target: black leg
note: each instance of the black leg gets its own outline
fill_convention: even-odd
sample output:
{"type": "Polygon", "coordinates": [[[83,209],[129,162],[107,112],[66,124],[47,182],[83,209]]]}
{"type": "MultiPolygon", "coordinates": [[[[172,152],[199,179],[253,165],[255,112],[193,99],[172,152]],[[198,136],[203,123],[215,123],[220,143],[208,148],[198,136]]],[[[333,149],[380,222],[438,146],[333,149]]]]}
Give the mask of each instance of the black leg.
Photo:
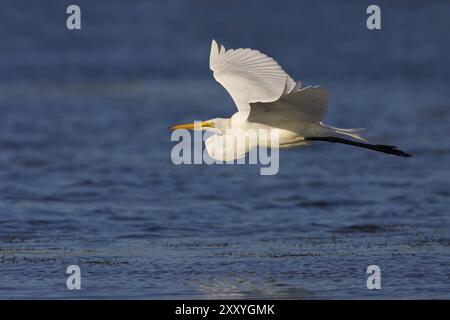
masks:
{"type": "Polygon", "coordinates": [[[305,137],[305,141],[325,141],[333,143],[340,143],[359,147],[374,150],[376,151],[403,157],[412,157],[412,155],[408,153],[398,149],[396,146],[382,145],[377,144],[377,145],[365,143],[336,137],[305,137]]]}

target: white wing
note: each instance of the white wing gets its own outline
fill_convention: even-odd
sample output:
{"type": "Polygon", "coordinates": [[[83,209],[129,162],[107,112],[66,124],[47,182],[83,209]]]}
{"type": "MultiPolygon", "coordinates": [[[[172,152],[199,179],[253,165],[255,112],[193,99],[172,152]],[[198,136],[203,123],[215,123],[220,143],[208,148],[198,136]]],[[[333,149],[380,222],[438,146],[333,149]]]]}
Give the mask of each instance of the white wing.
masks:
{"type": "Polygon", "coordinates": [[[228,91],[235,103],[239,111],[250,111],[250,103],[263,102],[272,102],[277,100],[283,95],[299,89],[301,85],[297,83],[287,74],[283,70],[276,61],[264,54],[256,50],[247,49],[227,50],[221,45],[220,51],[215,40],[212,40],[210,59],[210,68],[213,72],[214,78],[228,91]]]}
{"type": "Polygon", "coordinates": [[[328,92],[325,88],[318,86],[310,86],[298,90],[294,90],[290,93],[273,102],[267,103],[252,103],[248,121],[260,123],[280,128],[296,131],[298,127],[305,124],[320,123],[324,116],[327,110],[328,100],[328,92]]]}

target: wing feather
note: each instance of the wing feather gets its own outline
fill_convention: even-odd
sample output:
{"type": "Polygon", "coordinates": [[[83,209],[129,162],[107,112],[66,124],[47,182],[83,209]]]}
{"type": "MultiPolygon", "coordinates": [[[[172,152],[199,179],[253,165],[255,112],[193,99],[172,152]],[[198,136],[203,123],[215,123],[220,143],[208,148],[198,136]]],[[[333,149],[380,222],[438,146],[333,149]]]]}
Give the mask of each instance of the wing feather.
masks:
{"type": "Polygon", "coordinates": [[[327,110],[328,100],[328,92],[325,88],[318,86],[309,86],[301,89],[294,90],[277,101],[266,103],[251,103],[251,109],[248,120],[294,131],[296,127],[304,123],[320,123],[324,117],[327,110]]]}
{"type": "Polygon", "coordinates": [[[265,103],[277,101],[281,96],[286,95],[300,88],[300,83],[296,83],[279,65],[275,60],[256,50],[248,49],[235,49],[226,50],[222,45],[220,49],[215,40],[212,40],[210,56],[210,68],[213,72],[214,78],[227,90],[237,106],[239,111],[250,111],[250,103],[265,102],[265,103]]]}

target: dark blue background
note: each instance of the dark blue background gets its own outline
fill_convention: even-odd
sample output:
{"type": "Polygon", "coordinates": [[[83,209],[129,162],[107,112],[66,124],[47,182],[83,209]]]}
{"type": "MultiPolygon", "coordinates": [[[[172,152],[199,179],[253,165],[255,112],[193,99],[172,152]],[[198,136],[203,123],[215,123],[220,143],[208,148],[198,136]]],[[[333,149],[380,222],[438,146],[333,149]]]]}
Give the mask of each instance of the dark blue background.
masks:
{"type": "Polygon", "coordinates": [[[72,1],[2,1],[0,16],[0,298],[122,297],[160,298],[449,298],[450,281],[449,156],[450,91],[448,1],[376,1],[381,8],[382,30],[369,31],[366,27],[368,1],[76,1],[82,12],[82,31],[69,31],[66,27],[66,8],[72,1]],[[405,159],[327,143],[281,153],[280,173],[275,176],[259,176],[259,166],[174,166],[169,158],[172,144],[167,127],[175,123],[230,115],[236,110],[227,93],[213,79],[208,68],[210,44],[213,37],[228,48],[251,47],[273,56],[291,76],[307,85],[320,84],[330,89],[330,104],[326,122],[339,127],[369,127],[366,136],[375,143],[394,144],[414,154],[415,158],[405,159]],[[82,267],[82,291],[67,291],[65,268],[70,264],[82,267]],[[382,271],[382,291],[366,290],[366,266],[377,263],[382,271]]]}

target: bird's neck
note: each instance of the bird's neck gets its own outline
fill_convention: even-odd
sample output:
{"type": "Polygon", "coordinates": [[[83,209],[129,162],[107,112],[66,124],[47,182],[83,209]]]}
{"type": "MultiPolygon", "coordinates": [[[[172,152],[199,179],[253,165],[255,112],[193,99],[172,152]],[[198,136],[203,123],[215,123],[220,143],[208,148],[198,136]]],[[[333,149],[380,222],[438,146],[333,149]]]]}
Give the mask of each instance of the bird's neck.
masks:
{"type": "Polygon", "coordinates": [[[246,125],[249,114],[249,111],[244,111],[246,112],[238,112],[233,115],[230,119],[230,128],[234,129],[237,128],[241,129],[245,129],[245,125],[246,125]]]}

